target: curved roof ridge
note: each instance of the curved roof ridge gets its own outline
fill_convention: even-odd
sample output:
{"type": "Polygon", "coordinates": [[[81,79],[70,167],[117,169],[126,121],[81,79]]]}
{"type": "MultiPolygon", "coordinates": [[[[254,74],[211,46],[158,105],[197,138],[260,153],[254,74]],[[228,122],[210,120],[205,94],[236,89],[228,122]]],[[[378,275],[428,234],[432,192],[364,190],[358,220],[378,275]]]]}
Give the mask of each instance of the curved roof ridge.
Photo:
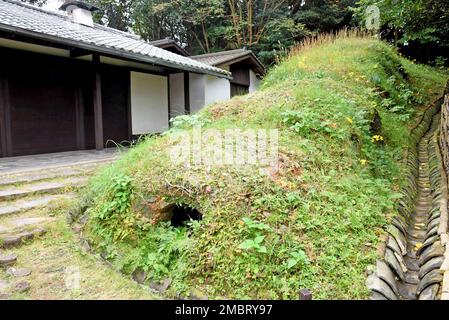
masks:
{"type": "Polygon", "coordinates": [[[192,57],[199,58],[203,58],[216,56],[223,55],[228,55],[230,54],[239,52],[246,53],[252,52],[252,51],[245,48],[240,48],[242,49],[238,49],[228,50],[216,52],[204,54],[192,56],[192,57]]]}

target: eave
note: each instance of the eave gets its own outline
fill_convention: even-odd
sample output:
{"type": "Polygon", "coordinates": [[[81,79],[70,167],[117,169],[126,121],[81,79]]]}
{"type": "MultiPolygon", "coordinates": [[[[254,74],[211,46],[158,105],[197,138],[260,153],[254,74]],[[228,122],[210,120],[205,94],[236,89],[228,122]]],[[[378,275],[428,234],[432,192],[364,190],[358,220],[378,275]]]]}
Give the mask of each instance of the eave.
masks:
{"type": "Polygon", "coordinates": [[[0,30],[14,34],[31,38],[50,42],[97,53],[115,57],[136,62],[140,62],[157,66],[162,66],[171,69],[191,72],[194,73],[206,74],[222,78],[231,79],[232,77],[230,73],[226,72],[223,73],[191,67],[176,63],[169,62],[159,58],[151,57],[115,49],[82,42],[41,33],[4,24],[0,23],[0,30]]]}

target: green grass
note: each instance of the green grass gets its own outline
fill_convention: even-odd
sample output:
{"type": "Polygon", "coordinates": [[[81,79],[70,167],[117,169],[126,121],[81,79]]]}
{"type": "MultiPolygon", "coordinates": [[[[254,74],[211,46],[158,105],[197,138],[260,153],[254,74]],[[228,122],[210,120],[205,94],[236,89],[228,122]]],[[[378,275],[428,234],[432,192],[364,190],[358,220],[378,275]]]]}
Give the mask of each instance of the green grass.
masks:
{"type": "Polygon", "coordinates": [[[12,289],[17,282],[25,281],[30,284],[30,290],[24,293],[15,293],[10,290],[5,291],[11,294],[10,299],[17,300],[120,300],[161,299],[158,295],[150,292],[149,288],[140,286],[129,277],[125,277],[119,272],[111,268],[99,257],[92,255],[81,247],[75,234],[66,223],[66,214],[69,207],[74,205],[72,201],[59,201],[46,208],[36,209],[14,216],[2,218],[1,223],[6,223],[8,219],[13,219],[31,217],[41,217],[46,218],[50,215],[54,219],[45,225],[47,233],[40,237],[25,242],[20,247],[8,249],[4,253],[17,253],[18,259],[15,268],[26,268],[32,271],[30,276],[22,278],[16,278],[8,274],[6,269],[0,268],[0,279],[6,281],[12,289]],[[66,282],[73,273],[69,271],[79,272],[79,287],[67,287],[66,282]]]}
{"type": "Polygon", "coordinates": [[[426,105],[442,94],[447,75],[429,67],[417,65],[398,56],[393,48],[377,40],[349,35],[341,35],[335,42],[328,36],[297,47],[288,59],[269,72],[259,92],[207,107],[195,116],[178,118],[169,134],[144,140],[116,163],[104,170],[92,180],[83,200],[89,207],[88,236],[97,246],[97,250],[108,253],[110,261],[127,273],[143,268],[152,279],[170,278],[174,281],[167,295],[188,294],[191,288],[210,298],[296,299],[301,288],[311,288],[315,299],[362,299],[368,297],[365,283],[367,267],[375,261],[377,246],[389,220],[394,214],[394,205],[404,177],[403,152],[409,144],[409,132],[426,105]],[[171,163],[167,151],[172,144],[170,138],[177,132],[188,132],[194,123],[220,130],[231,128],[251,128],[278,129],[280,170],[275,174],[267,174],[254,167],[196,167],[189,169],[171,163]],[[163,222],[155,224],[148,200],[161,198],[168,203],[177,202],[197,208],[203,215],[203,220],[193,224],[191,232],[184,228],[176,229],[163,222]],[[377,109],[382,121],[382,129],[375,131],[369,129],[377,109]],[[375,141],[374,135],[381,136],[384,141],[375,141]]]}

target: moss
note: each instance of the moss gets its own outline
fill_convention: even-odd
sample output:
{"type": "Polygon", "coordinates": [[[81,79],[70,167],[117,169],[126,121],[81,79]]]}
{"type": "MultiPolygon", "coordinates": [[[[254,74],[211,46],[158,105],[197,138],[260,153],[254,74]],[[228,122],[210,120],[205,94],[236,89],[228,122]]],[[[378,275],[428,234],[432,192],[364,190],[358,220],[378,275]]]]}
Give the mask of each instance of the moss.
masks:
{"type": "Polygon", "coordinates": [[[336,40],[324,39],[298,47],[289,58],[269,72],[259,92],[206,107],[197,115],[178,119],[173,129],[162,136],[147,139],[132,149],[119,161],[103,171],[93,179],[85,195],[94,203],[89,209],[88,235],[100,250],[112,251],[111,261],[128,272],[144,268],[153,279],[170,278],[174,281],[167,295],[186,294],[192,287],[212,298],[269,298],[296,299],[299,289],[310,288],[317,299],[350,299],[367,297],[365,269],[376,259],[376,246],[393,212],[398,190],[404,179],[401,158],[409,142],[410,129],[426,104],[442,93],[447,75],[430,68],[414,64],[398,56],[392,48],[376,39],[345,36],[336,40]],[[231,128],[279,129],[279,171],[275,174],[267,174],[255,167],[214,166],[185,168],[171,162],[167,151],[173,144],[172,138],[176,133],[189,132],[198,124],[221,131],[231,128]],[[131,208],[153,197],[161,197],[167,202],[187,205],[201,212],[204,218],[189,228],[174,228],[166,223],[153,224],[141,219],[142,213],[131,208]],[[116,199],[114,178],[120,175],[130,177],[135,198],[125,211],[111,210],[115,222],[122,219],[127,235],[118,239],[109,237],[110,231],[97,215],[116,199]],[[382,140],[374,139],[369,127],[374,109],[379,113],[382,125],[376,133],[382,140]],[[387,93],[388,99],[382,98],[387,93]]]}

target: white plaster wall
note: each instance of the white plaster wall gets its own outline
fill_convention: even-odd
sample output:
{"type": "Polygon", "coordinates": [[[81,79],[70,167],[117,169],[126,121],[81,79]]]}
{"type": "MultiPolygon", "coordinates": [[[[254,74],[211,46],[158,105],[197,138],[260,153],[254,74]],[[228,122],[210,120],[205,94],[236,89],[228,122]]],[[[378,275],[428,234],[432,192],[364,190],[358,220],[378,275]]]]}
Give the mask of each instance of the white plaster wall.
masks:
{"type": "Polygon", "coordinates": [[[261,81],[256,75],[253,70],[249,70],[250,74],[250,80],[249,93],[256,91],[259,86],[261,81]]]}
{"type": "Polygon", "coordinates": [[[167,77],[137,72],[131,72],[131,101],[132,123],[132,133],[136,135],[140,134],[159,133],[168,129],[168,85],[167,77]]]}
{"type": "Polygon", "coordinates": [[[170,89],[169,87],[170,93],[170,118],[185,114],[185,106],[184,83],[184,73],[179,73],[175,74],[170,74],[170,89]]]}
{"type": "Polygon", "coordinates": [[[205,105],[207,105],[219,101],[226,101],[230,99],[230,81],[227,79],[220,78],[212,76],[208,76],[206,77],[205,100],[205,105]]]}
{"type": "Polygon", "coordinates": [[[205,106],[205,98],[206,80],[206,76],[198,74],[191,73],[189,74],[190,80],[190,113],[193,114],[195,113],[205,106]]]}

